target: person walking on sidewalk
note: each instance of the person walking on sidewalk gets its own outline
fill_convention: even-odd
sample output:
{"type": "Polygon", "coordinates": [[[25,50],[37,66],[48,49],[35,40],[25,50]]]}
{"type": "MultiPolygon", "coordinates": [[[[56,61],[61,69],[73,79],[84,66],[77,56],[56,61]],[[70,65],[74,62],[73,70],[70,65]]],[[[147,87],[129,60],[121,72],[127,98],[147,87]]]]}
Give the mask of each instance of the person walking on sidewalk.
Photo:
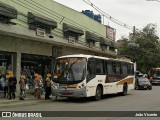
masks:
{"type": "Polygon", "coordinates": [[[36,72],[34,75],[34,93],[35,97],[36,97],[38,85],[37,84],[38,74],[36,72]]]}
{"type": "Polygon", "coordinates": [[[13,98],[14,100],[16,96],[15,95],[16,88],[17,80],[13,74],[12,70],[10,73],[9,71],[9,83],[8,81],[9,87],[9,99],[13,98]]]}
{"type": "Polygon", "coordinates": [[[39,75],[35,78],[35,96],[37,99],[41,99],[42,90],[43,84],[42,77],[43,76],[39,75]]]}
{"type": "Polygon", "coordinates": [[[4,81],[5,85],[4,83],[4,98],[8,98],[9,96],[9,85],[8,87],[9,79],[9,75],[7,74],[4,81]]]}
{"type": "Polygon", "coordinates": [[[20,90],[20,95],[19,100],[24,100],[25,93],[26,83],[25,75],[21,75],[21,78],[19,82],[20,90]]]}
{"type": "Polygon", "coordinates": [[[51,78],[51,74],[49,73],[48,72],[47,77],[45,81],[45,99],[50,99],[50,97],[49,97],[51,94],[51,87],[52,83],[51,78]]]}

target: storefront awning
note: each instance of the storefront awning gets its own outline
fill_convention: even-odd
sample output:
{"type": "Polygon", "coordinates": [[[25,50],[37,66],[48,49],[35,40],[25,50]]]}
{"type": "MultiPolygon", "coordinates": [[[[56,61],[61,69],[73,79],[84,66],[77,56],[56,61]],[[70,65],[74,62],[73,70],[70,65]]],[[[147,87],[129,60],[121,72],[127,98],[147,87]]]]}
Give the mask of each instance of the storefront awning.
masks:
{"type": "Polygon", "coordinates": [[[82,35],[84,35],[84,31],[79,28],[73,26],[65,23],[63,23],[63,31],[66,32],[71,32],[77,34],[81,36],[82,35]]]}
{"type": "Polygon", "coordinates": [[[100,44],[103,45],[109,46],[110,44],[109,40],[106,38],[100,37],[100,44]]]}
{"type": "Polygon", "coordinates": [[[115,41],[110,41],[109,47],[110,46],[112,48],[117,48],[117,45],[115,41]]]}
{"type": "Polygon", "coordinates": [[[99,42],[100,41],[100,37],[97,35],[95,35],[95,34],[88,31],[86,31],[86,40],[89,41],[99,42]]]}
{"type": "Polygon", "coordinates": [[[34,15],[32,12],[28,12],[28,23],[34,25],[43,26],[44,28],[48,28],[52,29],[57,28],[57,22],[53,21],[55,20],[50,19],[38,14],[38,15],[34,13],[34,15]]]}
{"type": "Polygon", "coordinates": [[[10,19],[16,19],[17,17],[17,10],[13,7],[9,5],[5,4],[1,2],[0,3],[0,16],[9,18],[10,19]]]}

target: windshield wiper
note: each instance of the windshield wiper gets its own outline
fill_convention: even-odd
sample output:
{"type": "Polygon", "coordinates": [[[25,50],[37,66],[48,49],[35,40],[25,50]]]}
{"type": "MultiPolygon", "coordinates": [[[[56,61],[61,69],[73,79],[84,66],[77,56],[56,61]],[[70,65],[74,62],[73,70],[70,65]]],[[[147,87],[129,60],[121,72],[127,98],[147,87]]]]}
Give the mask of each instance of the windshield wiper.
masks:
{"type": "MultiPolygon", "coordinates": [[[[78,61],[78,59],[81,59],[79,58],[78,57],[76,61],[71,64],[68,70],[68,74],[70,72],[73,78],[73,81],[75,81],[75,77],[72,69],[71,69],[74,64],[78,61]]],[[[69,61],[68,60],[68,62],[69,62],[69,61]]]]}

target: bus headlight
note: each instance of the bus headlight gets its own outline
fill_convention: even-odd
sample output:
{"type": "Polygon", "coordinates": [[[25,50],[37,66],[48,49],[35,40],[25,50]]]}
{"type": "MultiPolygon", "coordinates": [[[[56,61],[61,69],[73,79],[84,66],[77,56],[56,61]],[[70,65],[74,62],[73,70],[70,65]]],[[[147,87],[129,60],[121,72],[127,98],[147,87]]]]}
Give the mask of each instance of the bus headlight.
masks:
{"type": "Polygon", "coordinates": [[[83,83],[79,85],[78,88],[83,88],[84,87],[84,83],[83,83]]]}
{"type": "Polygon", "coordinates": [[[53,81],[53,86],[59,86],[59,84],[54,82],[53,81]]]}

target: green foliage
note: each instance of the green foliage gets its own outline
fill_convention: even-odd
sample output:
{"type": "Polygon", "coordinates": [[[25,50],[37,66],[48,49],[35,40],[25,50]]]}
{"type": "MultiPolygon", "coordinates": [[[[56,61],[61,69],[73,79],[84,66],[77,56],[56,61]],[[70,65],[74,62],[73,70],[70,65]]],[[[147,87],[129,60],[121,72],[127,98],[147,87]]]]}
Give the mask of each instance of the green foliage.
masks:
{"type": "Polygon", "coordinates": [[[120,55],[124,55],[129,57],[133,60],[136,61],[137,65],[137,70],[138,70],[144,73],[148,73],[149,69],[153,67],[160,67],[160,41],[158,41],[159,37],[158,39],[156,28],[156,25],[152,24],[149,24],[142,29],[143,30],[136,31],[134,43],[139,44],[139,48],[135,47],[128,46],[128,42],[130,42],[125,38],[120,39],[124,41],[119,49],[119,53],[120,55]]]}

